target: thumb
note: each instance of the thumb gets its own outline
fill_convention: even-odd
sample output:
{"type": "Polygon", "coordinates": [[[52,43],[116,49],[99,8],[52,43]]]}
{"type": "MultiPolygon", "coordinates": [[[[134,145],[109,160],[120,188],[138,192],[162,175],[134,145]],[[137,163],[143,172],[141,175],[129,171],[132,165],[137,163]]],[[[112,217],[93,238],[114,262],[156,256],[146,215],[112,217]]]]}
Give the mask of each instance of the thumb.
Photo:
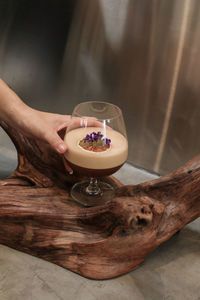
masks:
{"type": "Polygon", "coordinates": [[[57,133],[53,134],[49,134],[46,138],[47,142],[51,145],[51,147],[59,153],[62,154],[67,151],[67,146],[65,142],[61,139],[57,133]]]}

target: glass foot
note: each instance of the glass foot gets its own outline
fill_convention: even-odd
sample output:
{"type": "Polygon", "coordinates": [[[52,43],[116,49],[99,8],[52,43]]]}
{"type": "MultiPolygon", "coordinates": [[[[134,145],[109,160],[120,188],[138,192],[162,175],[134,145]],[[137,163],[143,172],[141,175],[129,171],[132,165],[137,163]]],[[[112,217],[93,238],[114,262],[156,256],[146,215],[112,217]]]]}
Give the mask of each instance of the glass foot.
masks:
{"type": "Polygon", "coordinates": [[[83,205],[88,207],[102,205],[110,201],[111,201],[115,194],[114,189],[110,184],[103,182],[96,182],[96,187],[92,186],[91,185],[91,180],[87,180],[75,184],[72,188],[71,191],[71,195],[74,200],[83,205]]]}

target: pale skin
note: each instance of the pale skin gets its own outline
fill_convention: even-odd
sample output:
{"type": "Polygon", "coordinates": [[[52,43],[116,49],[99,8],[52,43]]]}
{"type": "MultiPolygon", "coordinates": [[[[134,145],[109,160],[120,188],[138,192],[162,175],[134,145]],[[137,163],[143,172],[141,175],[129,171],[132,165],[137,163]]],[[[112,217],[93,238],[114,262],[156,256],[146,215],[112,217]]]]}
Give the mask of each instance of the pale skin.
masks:
{"type": "MultiPolygon", "coordinates": [[[[61,129],[78,127],[82,120],[79,118],[74,118],[70,115],[64,115],[45,112],[39,111],[32,108],[25,104],[14,91],[10,89],[6,83],[0,78],[0,120],[5,121],[9,125],[20,131],[25,135],[31,137],[42,140],[47,143],[56,151],[60,154],[64,154],[67,150],[67,146],[61,138],[58,133],[61,129]]],[[[90,126],[95,125],[96,119],[92,118],[85,118],[83,122],[87,121],[89,127],[90,126]]],[[[69,169],[66,165],[65,163],[66,168],[69,169]]]]}
{"type": "Polygon", "coordinates": [[[8,124],[17,129],[23,132],[27,136],[36,138],[44,141],[50,144],[52,148],[61,154],[67,150],[67,146],[58,134],[58,131],[69,126],[72,121],[71,115],[63,115],[44,112],[36,110],[32,108],[27,105],[19,98],[17,94],[10,89],[4,81],[0,79],[0,119],[4,121],[8,124]]]}

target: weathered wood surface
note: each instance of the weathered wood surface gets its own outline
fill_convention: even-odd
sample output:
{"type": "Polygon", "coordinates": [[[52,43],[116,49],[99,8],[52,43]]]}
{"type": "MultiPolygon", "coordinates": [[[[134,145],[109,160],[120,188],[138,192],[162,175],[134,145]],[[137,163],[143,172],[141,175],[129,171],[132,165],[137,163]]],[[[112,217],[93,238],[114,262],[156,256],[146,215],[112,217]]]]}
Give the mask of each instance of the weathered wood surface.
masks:
{"type": "Polygon", "coordinates": [[[196,157],[170,175],[142,184],[124,186],[112,177],[106,179],[116,187],[116,196],[110,203],[101,206],[86,208],[79,205],[72,200],[69,194],[70,186],[79,179],[67,174],[61,157],[50,149],[47,145],[24,136],[4,123],[2,126],[7,132],[13,141],[17,149],[19,163],[17,169],[8,179],[0,181],[0,243],[55,263],[88,278],[99,279],[111,278],[127,272],[135,268],[144,261],[147,255],[162,243],[167,240],[185,225],[200,216],[200,155],[196,157]]]}

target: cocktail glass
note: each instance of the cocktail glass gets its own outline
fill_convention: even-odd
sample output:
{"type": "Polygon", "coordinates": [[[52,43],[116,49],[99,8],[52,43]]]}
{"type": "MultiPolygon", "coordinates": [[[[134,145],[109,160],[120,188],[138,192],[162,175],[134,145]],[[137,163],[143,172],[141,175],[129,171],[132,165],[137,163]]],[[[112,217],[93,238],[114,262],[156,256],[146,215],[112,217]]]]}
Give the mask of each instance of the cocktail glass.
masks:
{"type": "Polygon", "coordinates": [[[96,101],[90,101],[78,104],[74,109],[72,115],[75,119],[76,126],[69,127],[64,139],[68,146],[68,150],[65,154],[65,158],[75,174],[78,174],[88,178],[77,183],[71,188],[71,195],[74,200],[85,206],[94,206],[101,205],[111,200],[114,195],[114,189],[111,185],[104,181],[104,177],[112,174],[119,170],[126,160],[128,153],[128,145],[126,129],[121,109],[117,106],[111,103],[96,101]]]}

